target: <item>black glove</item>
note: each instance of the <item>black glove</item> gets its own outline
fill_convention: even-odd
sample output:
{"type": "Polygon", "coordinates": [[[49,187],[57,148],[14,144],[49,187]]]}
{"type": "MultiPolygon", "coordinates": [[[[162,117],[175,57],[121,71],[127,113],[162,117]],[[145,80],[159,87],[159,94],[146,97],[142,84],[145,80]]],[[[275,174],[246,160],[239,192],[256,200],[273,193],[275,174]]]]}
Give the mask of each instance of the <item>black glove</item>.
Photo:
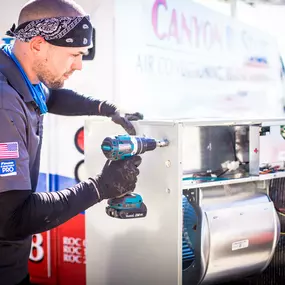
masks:
{"type": "Polygon", "coordinates": [[[100,110],[100,114],[111,118],[113,122],[122,126],[126,131],[129,135],[136,135],[136,131],[133,125],[130,121],[138,120],[142,120],[143,119],[143,115],[141,113],[125,114],[125,118],[121,116],[119,111],[116,107],[116,106],[105,101],[101,103],[100,110]]]}
{"type": "Polygon", "coordinates": [[[136,135],[136,131],[133,125],[130,121],[127,116],[123,117],[121,116],[119,112],[116,112],[115,114],[111,116],[113,122],[122,126],[126,131],[129,135],[136,135]]]}
{"type": "Polygon", "coordinates": [[[108,160],[105,165],[101,173],[95,179],[89,178],[93,183],[98,193],[99,199],[101,201],[104,199],[115,198],[131,192],[135,190],[137,179],[138,174],[139,176],[139,171],[138,167],[142,161],[140,156],[132,156],[134,157],[127,158],[123,160],[113,161],[108,160]]]}

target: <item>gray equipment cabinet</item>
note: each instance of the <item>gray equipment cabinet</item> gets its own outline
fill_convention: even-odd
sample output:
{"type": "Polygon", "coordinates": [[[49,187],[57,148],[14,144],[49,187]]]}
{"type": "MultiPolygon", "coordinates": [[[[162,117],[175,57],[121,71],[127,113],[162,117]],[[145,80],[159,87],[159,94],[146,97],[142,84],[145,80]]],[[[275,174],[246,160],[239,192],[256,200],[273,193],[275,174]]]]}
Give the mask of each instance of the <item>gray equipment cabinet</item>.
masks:
{"type": "MultiPolygon", "coordinates": [[[[252,119],[248,120],[207,120],[139,121],[134,123],[137,131],[137,135],[169,140],[169,146],[143,154],[137,186],[134,192],[141,194],[148,209],[147,216],[143,218],[122,220],[109,217],[105,212],[106,200],[86,210],[86,258],[87,284],[106,285],[124,284],[149,285],[178,285],[213,284],[261,273],[270,264],[280,233],[280,224],[274,205],[269,196],[269,183],[274,179],[285,176],[284,165],[285,141],[280,132],[280,126],[285,124],[285,119],[262,120],[252,119]],[[270,164],[278,167],[276,172],[264,174],[259,170],[270,168],[270,164]]],[[[85,165],[88,176],[93,176],[101,171],[106,159],[101,150],[101,144],[104,138],[111,135],[125,134],[121,127],[108,120],[87,119],[85,126],[85,165]]]]}

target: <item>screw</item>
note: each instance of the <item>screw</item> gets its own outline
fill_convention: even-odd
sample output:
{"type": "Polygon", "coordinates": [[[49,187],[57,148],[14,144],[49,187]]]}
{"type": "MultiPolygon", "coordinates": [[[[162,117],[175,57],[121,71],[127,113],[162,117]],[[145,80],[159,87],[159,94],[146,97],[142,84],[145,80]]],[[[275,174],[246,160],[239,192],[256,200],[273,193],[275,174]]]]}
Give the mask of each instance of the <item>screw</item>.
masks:
{"type": "Polygon", "coordinates": [[[171,165],[170,159],[169,161],[168,159],[165,163],[165,164],[168,169],[171,165]]]}

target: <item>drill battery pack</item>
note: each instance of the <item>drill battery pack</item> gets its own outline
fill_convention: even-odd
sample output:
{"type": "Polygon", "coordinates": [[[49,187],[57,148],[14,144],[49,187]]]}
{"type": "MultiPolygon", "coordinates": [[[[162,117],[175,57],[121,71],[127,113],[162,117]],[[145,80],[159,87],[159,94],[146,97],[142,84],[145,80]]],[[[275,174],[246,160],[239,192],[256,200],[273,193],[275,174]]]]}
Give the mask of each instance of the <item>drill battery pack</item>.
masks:
{"type": "Polygon", "coordinates": [[[108,200],[108,205],[110,205],[106,207],[106,212],[109,216],[120,219],[141,218],[145,217],[147,214],[147,208],[145,204],[143,203],[142,198],[139,194],[129,194],[122,197],[108,200]]]}

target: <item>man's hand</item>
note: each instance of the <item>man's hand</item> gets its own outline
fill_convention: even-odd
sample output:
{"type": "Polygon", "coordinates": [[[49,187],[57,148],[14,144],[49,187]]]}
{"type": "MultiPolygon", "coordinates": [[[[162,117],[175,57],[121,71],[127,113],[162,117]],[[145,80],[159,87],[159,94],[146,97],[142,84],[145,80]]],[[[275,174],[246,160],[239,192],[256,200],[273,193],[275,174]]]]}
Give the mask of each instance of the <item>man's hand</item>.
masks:
{"type": "Polygon", "coordinates": [[[126,194],[131,192],[135,190],[137,179],[138,174],[139,176],[139,171],[138,167],[142,161],[140,156],[134,156],[123,160],[113,161],[108,160],[105,165],[101,173],[95,179],[89,178],[93,183],[98,193],[100,201],[104,199],[115,198],[126,194]]]}
{"type": "Polygon", "coordinates": [[[113,122],[122,126],[126,131],[129,135],[136,135],[136,131],[131,121],[139,120],[143,119],[143,115],[139,113],[129,114],[125,114],[125,117],[122,117],[119,112],[115,112],[115,114],[110,116],[113,122]]]}
{"type": "Polygon", "coordinates": [[[121,116],[120,112],[117,107],[113,104],[106,101],[102,101],[99,106],[99,112],[102,116],[106,116],[111,118],[113,122],[122,126],[126,131],[129,135],[136,135],[136,131],[131,121],[141,120],[143,119],[143,115],[142,114],[137,112],[135,113],[129,114],[131,113],[126,113],[124,117],[122,116],[121,116]]]}

